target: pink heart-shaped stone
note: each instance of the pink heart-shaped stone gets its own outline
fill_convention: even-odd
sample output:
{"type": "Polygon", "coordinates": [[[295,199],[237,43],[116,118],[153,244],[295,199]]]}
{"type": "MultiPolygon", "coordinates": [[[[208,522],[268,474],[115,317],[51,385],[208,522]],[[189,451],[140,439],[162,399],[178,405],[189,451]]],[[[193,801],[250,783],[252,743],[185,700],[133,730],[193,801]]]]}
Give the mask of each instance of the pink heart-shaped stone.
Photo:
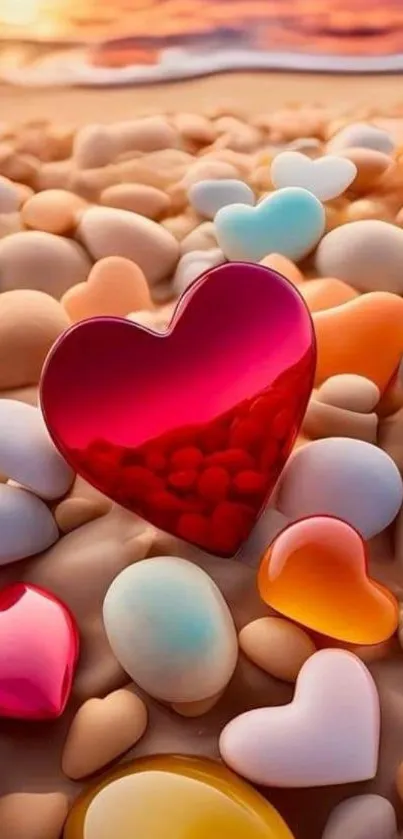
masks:
{"type": "Polygon", "coordinates": [[[380,709],[378,692],[370,672],[356,656],[349,652],[337,649],[324,649],[311,656],[301,670],[298,678],[293,702],[285,706],[256,709],[238,716],[225,727],[220,737],[220,750],[223,760],[240,775],[260,785],[279,787],[300,787],[323,786],[357,782],[373,778],[377,771],[380,728],[380,709]]]}
{"type": "Polygon", "coordinates": [[[47,591],[27,583],[19,582],[8,586],[0,591],[0,716],[30,720],[41,720],[59,717],[63,712],[69,698],[79,647],[79,637],[74,619],[65,605],[47,591]]]}
{"type": "Polygon", "coordinates": [[[73,326],[54,346],[45,364],[41,384],[41,403],[48,428],[54,442],[75,470],[107,496],[159,527],[218,556],[233,556],[249,534],[269,498],[293,446],[312,388],[316,359],[314,332],[309,312],[296,289],[280,275],[264,266],[233,263],[218,267],[201,276],[182,296],[166,334],[156,334],[129,320],[99,317],[73,326]]]}

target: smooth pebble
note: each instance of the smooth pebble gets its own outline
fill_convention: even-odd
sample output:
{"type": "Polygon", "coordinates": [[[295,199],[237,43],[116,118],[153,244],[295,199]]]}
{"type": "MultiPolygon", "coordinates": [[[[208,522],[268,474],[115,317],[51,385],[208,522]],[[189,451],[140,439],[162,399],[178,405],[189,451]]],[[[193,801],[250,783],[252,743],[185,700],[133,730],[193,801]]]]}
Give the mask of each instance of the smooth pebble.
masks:
{"type": "Polygon", "coordinates": [[[315,264],[319,275],[323,277],[334,277],[342,280],[362,292],[377,291],[386,291],[403,295],[403,230],[387,222],[379,220],[362,220],[343,225],[329,232],[321,241],[316,252],[315,264]]]}
{"type": "Polygon", "coordinates": [[[356,177],[351,184],[350,189],[355,193],[364,194],[374,187],[383,174],[394,164],[390,157],[383,152],[368,148],[348,148],[340,152],[340,156],[347,159],[356,165],[357,171],[356,177]]]}
{"type": "Polygon", "coordinates": [[[42,231],[25,231],[10,235],[0,241],[0,290],[4,292],[14,289],[32,289],[45,292],[58,299],[73,285],[86,279],[91,267],[91,261],[82,247],[74,241],[42,231]]]}
{"type": "Polygon", "coordinates": [[[318,401],[340,408],[364,414],[370,413],[374,410],[380,399],[380,393],[379,389],[375,383],[365,377],[353,374],[341,374],[332,377],[322,384],[317,393],[317,397],[318,401]]]}
{"type": "Polygon", "coordinates": [[[327,145],[327,150],[332,152],[337,152],[346,148],[356,147],[372,149],[389,155],[394,151],[395,145],[390,135],[386,131],[368,123],[359,122],[348,125],[343,128],[333,136],[327,145]]]}
{"type": "Polygon", "coordinates": [[[111,186],[102,191],[100,198],[100,203],[104,206],[130,211],[154,220],[160,218],[163,214],[167,212],[170,206],[170,199],[163,191],[152,186],[144,184],[138,184],[124,183],[111,186]]]}
{"type": "Polygon", "coordinates": [[[22,387],[38,383],[44,361],[48,352],[56,339],[70,324],[69,317],[59,302],[49,295],[38,291],[25,289],[6,292],[0,295],[0,390],[22,387]]]}
{"type": "Polygon", "coordinates": [[[197,226],[182,239],[180,247],[182,255],[183,254],[193,251],[203,251],[218,248],[216,233],[214,223],[210,221],[206,221],[197,226]]]}
{"type": "Polygon", "coordinates": [[[328,437],[345,437],[363,440],[373,444],[377,444],[378,417],[376,413],[360,413],[321,402],[313,397],[309,403],[301,429],[303,434],[309,439],[313,440],[328,437]]]}
{"type": "Polygon", "coordinates": [[[82,169],[90,169],[103,167],[112,162],[118,153],[118,147],[110,127],[106,125],[91,124],[82,127],[77,132],[74,139],[73,148],[73,157],[75,165],[82,169]]]}
{"type": "Polygon", "coordinates": [[[181,295],[192,282],[203,273],[216,267],[222,264],[226,261],[222,252],[218,247],[207,251],[192,251],[187,253],[182,256],[177,266],[172,283],[172,289],[176,297],[181,295]]]}
{"type": "Polygon", "coordinates": [[[148,282],[152,284],[165,279],[176,266],[179,256],[179,246],[175,238],[166,230],[155,222],[140,215],[128,211],[104,207],[92,207],[83,213],[78,230],[79,237],[96,260],[109,256],[120,256],[130,259],[138,265],[144,273],[148,282]]]}
{"type": "Polygon", "coordinates": [[[156,151],[164,151],[174,149],[179,144],[179,132],[165,117],[156,115],[147,117],[119,122],[112,124],[109,129],[110,135],[116,146],[119,154],[131,151],[140,151],[150,153],[156,151]]]}
{"type": "Polygon", "coordinates": [[[25,225],[32,229],[53,234],[65,234],[73,230],[77,223],[79,214],[86,206],[85,200],[65,190],[45,190],[34,195],[25,202],[20,214],[25,225]]]}
{"type": "Polygon", "coordinates": [[[242,629],[239,635],[239,646],[243,653],[256,665],[271,675],[281,680],[294,683],[304,662],[316,651],[315,644],[306,632],[295,624],[282,618],[272,617],[263,617],[248,624],[242,629]]]}
{"type": "Polygon", "coordinates": [[[332,810],[321,839],[397,839],[397,824],[395,811],[390,801],[383,797],[373,794],[363,794],[344,800],[332,810]]]}
{"type": "Polygon", "coordinates": [[[62,767],[64,774],[75,780],[86,777],[105,766],[131,748],[143,735],[147,726],[147,709],[144,703],[132,689],[124,688],[113,692],[102,699],[94,698],[87,700],[78,710],[69,729],[62,756],[62,767]]]}
{"type": "Polygon", "coordinates": [[[395,518],[403,501],[403,488],[401,476],[393,460],[380,448],[360,440],[338,437],[334,437],[312,442],[296,450],[288,462],[280,480],[277,501],[277,508],[292,520],[320,514],[338,517],[348,522],[360,532],[366,540],[383,531],[395,518]]]}
{"type": "Polygon", "coordinates": [[[188,194],[189,201],[198,214],[208,219],[213,219],[216,214],[221,208],[230,204],[238,203],[253,206],[255,203],[255,197],[253,192],[249,186],[242,181],[233,179],[231,180],[221,179],[223,180],[206,180],[197,182],[190,187],[188,194]]]}
{"type": "Polygon", "coordinates": [[[1,534],[0,547],[0,565],[4,565],[36,554],[45,550],[57,541],[59,535],[57,526],[51,512],[44,502],[29,491],[4,484],[0,484],[0,530],[1,534]]]}
{"type": "Polygon", "coordinates": [[[128,567],[115,578],[106,594],[103,607],[103,616],[106,633],[113,652],[121,665],[140,688],[156,698],[170,703],[199,701],[211,697],[224,689],[233,674],[238,656],[237,635],[229,608],[214,582],[202,569],[183,559],[168,556],[144,560],[128,567]]]}
{"type": "Polygon", "coordinates": [[[56,499],[65,494],[73,482],[74,474],[54,445],[49,435],[40,409],[12,399],[0,399],[0,472],[45,499],[56,499]]]}
{"type": "Polygon", "coordinates": [[[3,839],[59,839],[64,825],[69,808],[68,796],[60,792],[31,792],[25,791],[6,794],[0,798],[0,826],[3,839]]]}
{"type": "Polygon", "coordinates": [[[0,214],[5,214],[14,213],[18,211],[20,204],[20,196],[18,186],[12,181],[0,175],[0,214]]]}

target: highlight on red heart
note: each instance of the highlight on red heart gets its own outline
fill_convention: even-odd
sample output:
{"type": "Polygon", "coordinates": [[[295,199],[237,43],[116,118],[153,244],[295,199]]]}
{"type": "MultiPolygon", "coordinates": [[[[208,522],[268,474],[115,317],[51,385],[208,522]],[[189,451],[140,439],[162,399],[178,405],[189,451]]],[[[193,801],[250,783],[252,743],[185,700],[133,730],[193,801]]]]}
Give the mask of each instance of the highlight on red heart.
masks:
{"type": "Polygon", "coordinates": [[[106,495],[159,528],[222,558],[234,556],[247,538],[268,501],[295,441],[312,390],[316,359],[316,348],[311,316],[297,290],[283,276],[264,266],[233,262],[204,273],[181,297],[168,331],[158,335],[133,322],[117,318],[95,318],[75,325],[55,343],[45,363],[40,387],[41,406],[50,433],[57,447],[76,472],[106,495]]]}

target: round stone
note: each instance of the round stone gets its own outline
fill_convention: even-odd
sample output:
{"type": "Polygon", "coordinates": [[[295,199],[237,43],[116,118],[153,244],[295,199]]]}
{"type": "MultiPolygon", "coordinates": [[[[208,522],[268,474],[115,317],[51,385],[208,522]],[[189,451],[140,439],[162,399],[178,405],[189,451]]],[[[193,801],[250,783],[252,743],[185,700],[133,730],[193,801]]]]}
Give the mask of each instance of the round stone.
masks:
{"type": "Polygon", "coordinates": [[[299,672],[304,663],[316,650],[315,644],[304,630],[290,621],[275,617],[263,617],[248,624],[241,631],[239,637],[239,644],[242,651],[253,663],[274,677],[289,682],[295,682],[299,672]]]}
{"type": "Polygon", "coordinates": [[[31,492],[4,484],[0,484],[0,530],[1,534],[0,547],[0,565],[6,564],[32,556],[47,549],[58,539],[58,529],[49,508],[31,492]]]}
{"type": "Polygon", "coordinates": [[[212,696],[223,690],[233,674],[238,655],[237,637],[230,611],[218,588],[209,576],[196,565],[176,557],[159,557],[138,562],[122,571],[112,583],[104,599],[103,614],[106,633],[113,652],[124,669],[139,686],[153,697],[170,703],[198,701],[212,696]]]}
{"type": "Polygon", "coordinates": [[[390,155],[395,148],[395,144],[388,132],[373,125],[366,123],[359,122],[348,125],[343,128],[333,136],[327,145],[327,150],[333,153],[346,148],[353,147],[366,148],[385,153],[390,155]]]}
{"type": "Polygon", "coordinates": [[[343,225],[329,232],[321,241],[316,252],[316,268],[320,276],[340,279],[362,292],[379,291],[386,291],[398,294],[403,294],[403,230],[387,222],[374,219],[365,219],[343,225]]]}
{"type": "Polygon", "coordinates": [[[342,374],[330,377],[319,389],[317,395],[318,401],[340,408],[359,413],[370,413],[374,410],[380,399],[380,393],[379,389],[375,383],[365,377],[353,374],[342,374]]]}
{"type": "Polygon", "coordinates": [[[403,488],[401,476],[394,462],[383,450],[369,443],[357,439],[333,437],[314,441],[296,450],[287,465],[280,480],[277,503],[278,509],[292,520],[323,514],[343,519],[357,529],[366,540],[383,531],[395,518],[403,501],[403,488]]]}
{"type": "Polygon", "coordinates": [[[216,214],[221,208],[230,204],[238,203],[253,206],[255,202],[255,197],[253,192],[249,186],[242,181],[234,179],[206,180],[197,182],[190,187],[188,194],[190,203],[199,215],[212,220],[216,214]]]}
{"type": "Polygon", "coordinates": [[[88,276],[91,266],[91,261],[81,246],[71,240],[42,231],[26,231],[9,235],[0,241],[0,291],[6,291],[17,289],[33,289],[45,292],[58,299],[74,284],[84,281],[88,276]]]}
{"type": "Polygon", "coordinates": [[[397,839],[397,824],[395,811],[390,801],[378,795],[365,794],[346,799],[334,808],[327,822],[322,839],[361,839],[397,839]]]}

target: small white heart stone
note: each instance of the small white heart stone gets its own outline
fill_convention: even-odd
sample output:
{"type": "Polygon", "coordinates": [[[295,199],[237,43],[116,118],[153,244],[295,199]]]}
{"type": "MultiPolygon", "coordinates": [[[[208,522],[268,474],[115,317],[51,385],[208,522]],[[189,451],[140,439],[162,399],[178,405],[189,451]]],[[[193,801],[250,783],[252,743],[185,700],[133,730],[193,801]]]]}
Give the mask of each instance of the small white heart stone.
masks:
{"type": "Polygon", "coordinates": [[[195,279],[205,272],[214,268],[226,262],[223,252],[218,248],[205,251],[192,251],[187,253],[182,256],[177,266],[172,282],[172,286],[175,296],[181,295],[195,279]]]}
{"type": "Polygon", "coordinates": [[[74,473],[53,444],[39,408],[11,399],[0,399],[0,471],[10,479],[30,489],[38,495],[46,499],[60,498],[67,492],[74,478],[74,473]]]}
{"type": "Polygon", "coordinates": [[[397,824],[395,811],[390,801],[382,796],[371,794],[365,794],[352,797],[343,801],[333,809],[325,827],[322,839],[370,839],[397,839],[397,824]]]}
{"type": "Polygon", "coordinates": [[[296,151],[286,151],[277,155],[272,162],[270,174],[273,185],[278,189],[289,187],[298,187],[306,189],[322,202],[335,198],[343,193],[353,181],[357,174],[357,168],[353,162],[345,158],[333,156],[326,156],[313,160],[306,155],[296,151]]]}
{"type": "Polygon", "coordinates": [[[334,785],[357,782],[373,778],[377,772],[380,729],[380,707],[377,688],[369,671],[358,657],[347,651],[336,649],[323,649],[311,656],[300,671],[293,701],[286,706],[261,708],[244,713],[232,720],[222,731],[219,746],[222,758],[235,772],[255,783],[265,786],[297,788],[334,785]]]}
{"type": "Polygon", "coordinates": [[[195,183],[189,188],[188,197],[190,203],[199,215],[209,219],[213,219],[218,211],[223,207],[232,204],[244,204],[252,206],[255,204],[255,197],[253,192],[247,184],[239,180],[231,179],[206,180],[195,183]]]}

